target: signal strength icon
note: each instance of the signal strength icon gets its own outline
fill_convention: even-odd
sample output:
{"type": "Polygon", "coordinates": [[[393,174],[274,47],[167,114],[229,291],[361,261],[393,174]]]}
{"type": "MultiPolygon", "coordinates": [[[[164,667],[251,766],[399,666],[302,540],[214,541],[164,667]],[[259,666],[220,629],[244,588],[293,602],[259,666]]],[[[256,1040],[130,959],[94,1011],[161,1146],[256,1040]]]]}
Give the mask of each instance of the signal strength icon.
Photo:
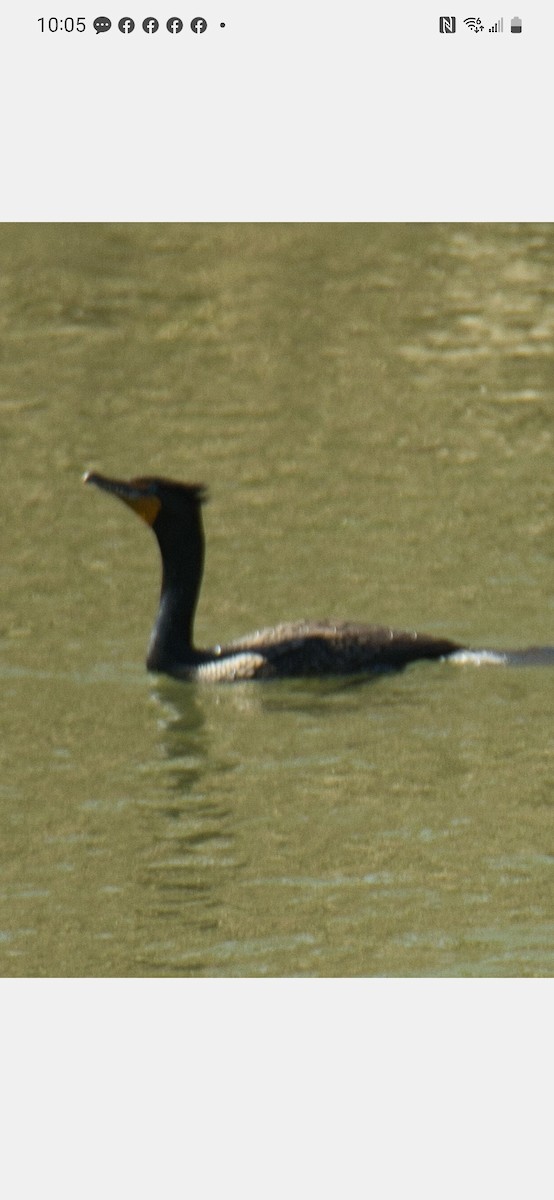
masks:
{"type": "Polygon", "coordinates": [[[484,26],[481,21],[479,17],[469,17],[464,20],[464,24],[474,32],[480,32],[484,31],[484,26]]]}
{"type": "Polygon", "coordinates": [[[501,18],[495,22],[492,27],[489,28],[489,33],[499,33],[503,32],[503,18],[501,18]]]}

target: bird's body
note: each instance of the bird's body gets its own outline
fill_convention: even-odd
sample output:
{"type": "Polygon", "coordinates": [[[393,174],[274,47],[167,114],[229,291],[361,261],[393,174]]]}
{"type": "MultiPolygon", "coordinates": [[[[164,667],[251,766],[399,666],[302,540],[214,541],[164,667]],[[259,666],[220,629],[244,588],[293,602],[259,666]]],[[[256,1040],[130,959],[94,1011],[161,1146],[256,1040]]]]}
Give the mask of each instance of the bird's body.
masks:
{"type": "Polygon", "coordinates": [[[147,656],[147,669],[185,680],[216,682],[284,677],[307,677],[333,675],[374,674],[401,669],[414,660],[445,658],[463,648],[449,639],[411,632],[395,631],[386,627],[331,621],[298,621],[260,630],[229,643],[204,650],[195,648],[193,638],[193,620],[202,577],[204,548],[201,507],[205,494],[204,487],[149,477],[123,481],[109,479],[96,473],[87,473],[84,481],[120,497],[150,525],[157,538],[162,558],[162,584],[159,608],[147,656]]]}
{"type": "Polygon", "coordinates": [[[197,662],[169,672],[182,678],[194,678],[214,681],[259,678],[323,676],[327,675],[374,674],[400,669],[417,658],[441,658],[461,648],[451,641],[410,632],[395,631],[389,628],[344,622],[306,620],[265,628],[221,646],[217,645],[208,651],[200,652],[197,662]]]}

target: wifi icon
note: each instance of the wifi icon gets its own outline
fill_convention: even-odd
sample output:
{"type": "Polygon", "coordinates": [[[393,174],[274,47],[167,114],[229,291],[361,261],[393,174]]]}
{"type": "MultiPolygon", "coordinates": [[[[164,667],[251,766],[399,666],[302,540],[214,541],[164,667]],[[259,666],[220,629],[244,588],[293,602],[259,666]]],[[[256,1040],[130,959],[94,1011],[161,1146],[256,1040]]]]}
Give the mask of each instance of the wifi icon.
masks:
{"type": "Polygon", "coordinates": [[[474,32],[480,32],[484,31],[484,26],[479,17],[469,17],[464,20],[464,24],[474,32]]]}

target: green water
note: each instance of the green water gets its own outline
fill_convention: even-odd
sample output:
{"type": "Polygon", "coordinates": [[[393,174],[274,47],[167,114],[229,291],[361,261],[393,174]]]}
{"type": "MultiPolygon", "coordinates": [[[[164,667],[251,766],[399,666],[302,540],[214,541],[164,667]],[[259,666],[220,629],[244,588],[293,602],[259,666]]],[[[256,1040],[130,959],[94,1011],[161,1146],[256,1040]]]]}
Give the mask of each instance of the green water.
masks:
{"type": "Polygon", "coordinates": [[[85,467],[124,477],[153,472],[209,484],[206,575],[196,624],[199,643],[210,644],[283,619],[335,617],[421,629],[480,647],[552,644],[552,404],[554,381],[554,228],[550,226],[13,225],[0,227],[0,427],[3,451],[3,605],[1,632],[0,971],[5,975],[551,975],[553,966],[552,669],[424,663],[373,683],[287,681],[213,689],[150,678],[142,667],[160,584],[155,539],[127,508],[79,483],[85,467]]]}

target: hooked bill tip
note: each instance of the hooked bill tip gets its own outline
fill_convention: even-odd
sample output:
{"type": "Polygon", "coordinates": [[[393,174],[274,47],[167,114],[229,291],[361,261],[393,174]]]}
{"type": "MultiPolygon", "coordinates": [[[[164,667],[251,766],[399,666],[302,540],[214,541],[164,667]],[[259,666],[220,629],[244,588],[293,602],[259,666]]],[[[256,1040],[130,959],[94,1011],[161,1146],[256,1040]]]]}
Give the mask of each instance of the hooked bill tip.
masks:
{"type": "Polygon", "coordinates": [[[86,484],[99,484],[101,485],[104,481],[104,477],[97,472],[88,470],[84,472],[82,478],[82,482],[86,484]]]}

